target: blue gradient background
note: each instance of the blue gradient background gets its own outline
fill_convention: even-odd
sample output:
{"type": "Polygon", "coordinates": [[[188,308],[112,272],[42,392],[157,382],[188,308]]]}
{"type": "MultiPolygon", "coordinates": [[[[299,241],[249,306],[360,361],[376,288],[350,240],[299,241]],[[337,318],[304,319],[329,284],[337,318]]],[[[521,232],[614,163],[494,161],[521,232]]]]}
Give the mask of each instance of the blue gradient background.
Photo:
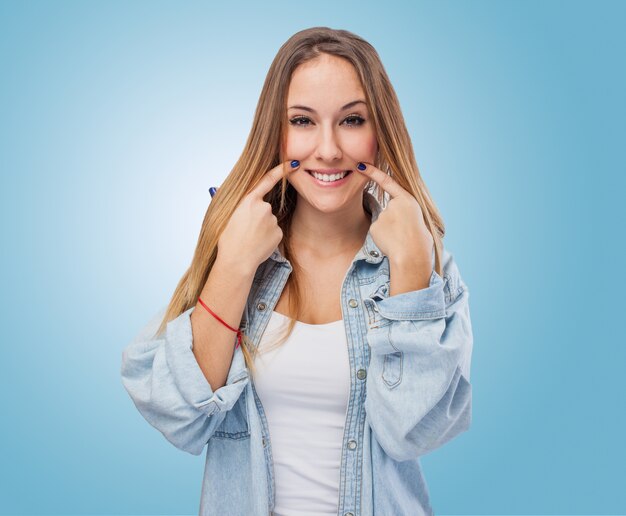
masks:
{"type": "Polygon", "coordinates": [[[474,406],[472,430],[422,459],[436,514],[614,514],[626,512],[624,277],[625,108],[626,2],[361,2],[269,3],[132,2],[4,1],[0,3],[0,145],[2,232],[2,309],[0,514],[197,514],[205,458],[179,452],[140,416],[120,383],[121,350],[169,297],[190,262],[212,186],[219,186],[243,148],[264,77],[277,49],[294,32],[317,24],[354,31],[375,45],[398,93],[422,174],[447,224],[445,244],[454,254],[470,291],[475,343],[472,370],[474,406]]]}

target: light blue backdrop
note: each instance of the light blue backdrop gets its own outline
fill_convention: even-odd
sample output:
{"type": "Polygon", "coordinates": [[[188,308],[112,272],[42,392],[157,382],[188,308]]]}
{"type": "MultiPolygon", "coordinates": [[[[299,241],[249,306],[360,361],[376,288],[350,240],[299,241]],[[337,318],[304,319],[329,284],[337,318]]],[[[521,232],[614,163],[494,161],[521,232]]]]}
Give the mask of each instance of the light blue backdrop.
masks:
{"type": "Polygon", "coordinates": [[[208,186],[218,186],[236,160],[245,142],[264,76],[279,46],[294,32],[317,24],[352,30],[376,46],[400,98],[422,174],[447,224],[445,244],[454,254],[470,291],[474,334],[472,430],[422,459],[436,514],[614,514],[626,512],[624,277],[625,108],[626,2],[292,2],[258,3],[5,1],[0,2],[0,145],[2,232],[2,308],[0,514],[197,514],[204,460],[177,450],[141,418],[120,382],[121,351],[156,309],[164,305],[190,262],[209,197],[208,186]]]}

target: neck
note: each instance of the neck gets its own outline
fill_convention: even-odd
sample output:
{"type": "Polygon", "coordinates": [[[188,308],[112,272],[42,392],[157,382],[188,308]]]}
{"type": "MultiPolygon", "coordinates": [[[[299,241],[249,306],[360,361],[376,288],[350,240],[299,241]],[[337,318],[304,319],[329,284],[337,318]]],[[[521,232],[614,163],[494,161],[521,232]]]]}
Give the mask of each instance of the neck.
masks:
{"type": "Polygon", "coordinates": [[[322,259],[329,259],[341,257],[347,254],[354,255],[364,242],[371,223],[371,215],[364,209],[362,197],[359,197],[350,205],[339,211],[328,213],[321,212],[305,202],[298,201],[292,217],[291,226],[291,244],[293,249],[297,254],[302,253],[322,259]]]}

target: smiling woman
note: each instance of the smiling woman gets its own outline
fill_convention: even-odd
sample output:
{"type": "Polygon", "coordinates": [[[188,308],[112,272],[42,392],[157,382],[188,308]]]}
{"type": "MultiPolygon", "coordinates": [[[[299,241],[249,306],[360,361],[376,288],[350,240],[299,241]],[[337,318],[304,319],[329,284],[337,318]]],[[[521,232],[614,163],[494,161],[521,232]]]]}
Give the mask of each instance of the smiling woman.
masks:
{"type": "Polygon", "coordinates": [[[316,27],[297,32],[280,48],[268,71],[245,148],[207,209],[191,266],[183,275],[169,303],[123,351],[122,381],[142,416],[179,449],[198,455],[208,448],[199,514],[258,515],[433,515],[419,459],[471,427],[470,365],[473,340],[468,304],[469,290],[451,253],[443,248],[444,225],[420,175],[397,97],[375,49],[361,37],[344,30],[316,27]]]}
{"type": "Polygon", "coordinates": [[[344,58],[322,52],[318,57],[301,64],[292,75],[287,97],[287,114],[289,121],[283,154],[300,160],[301,164],[299,171],[289,176],[289,181],[298,193],[298,200],[292,222],[295,233],[303,236],[308,247],[325,247],[330,254],[341,254],[342,250],[354,248],[355,240],[362,241],[364,234],[352,232],[349,224],[360,219],[362,223],[366,216],[362,206],[362,192],[368,180],[357,175],[350,177],[358,161],[374,162],[378,148],[375,128],[370,119],[364,91],[354,66],[344,58]],[[327,228],[335,228],[336,237],[329,242],[327,228]],[[318,229],[315,234],[302,235],[302,231],[307,228],[318,229]],[[339,248],[334,250],[330,248],[335,243],[339,248]],[[320,241],[324,241],[326,245],[320,246],[320,241]]]}

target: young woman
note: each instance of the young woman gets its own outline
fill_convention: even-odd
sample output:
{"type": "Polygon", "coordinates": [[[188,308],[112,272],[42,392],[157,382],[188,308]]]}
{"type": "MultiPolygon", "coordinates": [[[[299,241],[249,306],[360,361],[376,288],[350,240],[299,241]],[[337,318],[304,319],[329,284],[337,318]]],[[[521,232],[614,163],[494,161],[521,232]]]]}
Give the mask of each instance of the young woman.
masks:
{"type": "Polygon", "coordinates": [[[245,150],[207,209],[192,263],[180,281],[171,300],[123,351],[122,382],[142,416],[178,448],[198,456],[207,447],[200,511],[201,515],[411,515],[434,514],[418,459],[471,427],[470,365],[473,340],[468,303],[469,291],[450,252],[443,248],[444,225],[421,178],[395,92],[373,46],[349,31],[317,27],[297,32],[280,49],[267,74],[245,150]]]}

